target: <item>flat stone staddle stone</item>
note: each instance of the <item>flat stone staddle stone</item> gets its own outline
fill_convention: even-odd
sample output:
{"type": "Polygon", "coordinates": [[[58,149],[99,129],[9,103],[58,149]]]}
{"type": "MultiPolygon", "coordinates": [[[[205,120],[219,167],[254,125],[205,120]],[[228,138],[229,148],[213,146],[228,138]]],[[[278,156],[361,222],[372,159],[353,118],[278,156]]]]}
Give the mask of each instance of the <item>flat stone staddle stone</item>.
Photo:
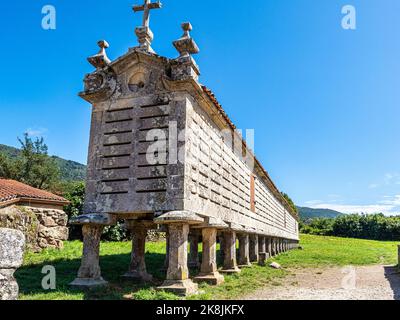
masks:
{"type": "Polygon", "coordinates": [[[18,300],[19,289],[18,284],[14,277],[14,273],[18,267],[22,266],[25,243],[25,237],[23,233],[19,231],[11,229],[0,228],[0,300],[18,300]]]}
{"type": "Polygon", "coordinates": [[[175,223],[192,224],[199,224],[203,222],[205,220],[194,213],[186,211],[172,211],[174,212],[169,212],[162,215],[154,219],[154,222],[158,224],[171,224],[175,223]]]}
{"type": "Polygon", "coordinates": [[[163,285],[157,288],[159,290],[163,290],[168,292],[172,292],[177,295],[182,296],[186,296],[198,294],[198,286],[195,282],[194,284],[191,279],[187,279],[183,280],[168,280],[164,281],[163,285]]]}
{"type": "Polygon", "coordinates": [[[85,224],[104,226],[110,225],[112,222],[109,216],[98,214],[87,214],[76,217],[70,219],[69,224],[74,225],[87,225],[85,224]]]}

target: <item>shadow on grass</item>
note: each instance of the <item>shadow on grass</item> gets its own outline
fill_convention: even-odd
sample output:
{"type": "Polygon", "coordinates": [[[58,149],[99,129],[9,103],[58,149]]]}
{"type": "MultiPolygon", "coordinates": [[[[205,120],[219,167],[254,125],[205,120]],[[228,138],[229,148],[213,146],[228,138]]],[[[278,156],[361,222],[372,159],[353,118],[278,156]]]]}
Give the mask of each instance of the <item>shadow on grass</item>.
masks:
{"type": "Polygon", "coordinates": [[[81,296],[83,293],[83,299],[88,300],[100,300],[129,299],[130,295],[141,290],[150,289],[161,284],[165,276],[165,271],[161,270],[164,263],[165,255],[156,253],[146,253],[147,271],[153,275],[153,281],[149,283],[136,283],[129,281],[124,281],[121,277],[128,269],[130,261],[130,254],[103,255],[100,259],[100,263],[103,277],[110,282],[108,286],[90,290],[81,290],[68,286],[75,278],[80,265],[81,259],[58,259],[47,262],[21,267],[15,274],[20,287],[20,293],[27,296],[38,295],[44,295],[43,299],[52,299],[61,296],[81,296]],[[55,266],[56,272],[56,277],[57,289],[52,291],[45,291],[42,287],[41,281],[46,274],[42,274],[42,268],[47,265],[55,266]]]}
{"type": "Polygon", "coordinates": [[[393,296],[395,300],[400,300],[400,272],[398,266],[386,266],[385,268],[384,266],[386,280],[387,279],[389,281],[391,288],[393,292],[393,296]]]}

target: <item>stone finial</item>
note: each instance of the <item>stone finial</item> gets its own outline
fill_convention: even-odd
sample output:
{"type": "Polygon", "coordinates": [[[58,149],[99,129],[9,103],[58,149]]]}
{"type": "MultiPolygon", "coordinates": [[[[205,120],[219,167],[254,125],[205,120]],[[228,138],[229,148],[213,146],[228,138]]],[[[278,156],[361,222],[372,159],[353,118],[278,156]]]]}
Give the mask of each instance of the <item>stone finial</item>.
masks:
{"type": "Polygon", "coordinates": [[[150,28],[150,11],[154,9],[161,9],[163,4],[159,1],[155,3],[152,3],[151,0],[145,0],[143,5],[133,6],[134,13],[143,11],[143,19],[142,26],[136,28],[135,33],[138,38],[139,45],[139,49],[143,51],[148,52],[154,53],[154,51],[151,47],[151,43],[154,38],[154,36],[150,28]]]}
{"type": "Polygon", "coordinates": [[[14,271],[22,265],[25,246],[25,237],[23,233],[19,231],[11,229],[0,228],[0,300],[17,300],[19,291],[18,285],[14,277],[14,271]]]}
{"type": "Polygon", "coordinates": [[[138,27],[135,29],[135,33],[138,39],[139,45],[138,49],[145,52],[155,53],[156,52],[152,49],[151,44],[154,38],[153,32],[151,31],[149,27],[141,26],[142,27],[138,27]]]}
{"type": "Polygon", "coordinates": [[[175,59],[172,65],[172,79],[180,81],[184,80],[193,79],[197,80],[200,74],[199,68],[191,55],[201,52],[200,51],[197,45],[190,35],[190,31],[192,30],[192,25],[188,22],[186,22],[181,25],[184,32],[181,38],[173,42],[173,44],[179,53],[181,55],[176,59],[175,59]]]}
{"type": "Polygon", "coordinates": [[[108,42],[104,40],[101,40],[97,43],[100,48],[100,50],[97,54],[92,56],[88,58],[89,63],[93,65],[96,69],[100,69],[105,67],[111,63],[111,60],[107,57],[106,50],[109,46],[108,42]]]}
{"type": "Polygon", "coordinates": [[[193,28],[190,22],[186,22],[181,25],[184,32],[183,36],[179,39],[173,42],[173,44],[179,53],[181,58],[182,57],[186,57],[191,55],[199,53],[200,51],[199,47],[197,45],[190,35],[190,30],[191,32],[193,28]]]}

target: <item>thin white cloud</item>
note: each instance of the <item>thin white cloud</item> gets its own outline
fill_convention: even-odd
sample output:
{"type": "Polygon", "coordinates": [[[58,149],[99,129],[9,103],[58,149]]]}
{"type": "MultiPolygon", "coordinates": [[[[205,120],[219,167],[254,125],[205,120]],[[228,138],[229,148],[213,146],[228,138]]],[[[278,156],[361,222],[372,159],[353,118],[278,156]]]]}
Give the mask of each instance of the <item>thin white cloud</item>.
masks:
{"type": "Polygon", "coordinates": [[[319,200],[309,200],[311,201],[306,201],[305,204],[309,206],[317,205],[323,203],[323,201],[319,200]]]}
{"type": "Polygon", "coordinates": [[[341,212],[342,213],[350,214],[355,213],[364,213],[368,214],[379,213],[389,214],[393,213],[394,206],[390,205],[349,205],[331,204],[327,203],[325,204],[321,204],[314,206],[313,207],[313,208],[318,209],[329,209],[341,212]]]}
{"type": "Polygon", "coordinates": [[[372,183],[367,187],[370,189],[374,189],[379,188],[385,186],[396,185],[400,185],[400,174],[396,172],[394,173],[386,173],[383,177],[383,178],[380,182],[376,182],[372,183]]]}
{"type": "Polygon", "coordinates": [[[29,128],[24,132],[30,137],[41,137],[45,135],[47,133],[48,129],[44,128],[29,128]]]}
{"type": "Polygon", "coordinates": [[[313,208],[318,209],[329,209],[337,211],[348,214],[359,213],[371,214],[378,213],[382,213],[386,215],[400,215],[400,193],[399,195],[389,196],[384,196],[383,200],[379,201],[375,204],[360,205],[348,204],[326,203],[316,203],[309,205],[313,208]]]}

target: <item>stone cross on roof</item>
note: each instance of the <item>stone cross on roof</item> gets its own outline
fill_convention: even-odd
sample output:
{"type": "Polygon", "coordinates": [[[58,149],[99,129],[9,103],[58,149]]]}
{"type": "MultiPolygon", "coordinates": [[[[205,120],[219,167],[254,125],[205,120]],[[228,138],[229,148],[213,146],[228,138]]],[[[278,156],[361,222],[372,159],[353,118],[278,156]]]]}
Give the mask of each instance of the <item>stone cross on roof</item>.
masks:
{"type": "Polygon", "coordinates": [[[143,22],[142,26],[145,27],[149,27],[150,17],[150,10],[154,9],[158,9],[162,8],[162,3],[159,1],[155,3],[151,3],[151,0],[145,0],[145,2],[143,5],[135,6],[133,8],[134,12],[137,12],[144,11],[143,18],[143,22]]]}
{"type": "Polygon", "coordinates": [[[138,38],[140,44],[139,48],[144,51],[155,53],[151,47],[151,43],[154,37],[154,36],[149,26],[150,22],[150,10],[155,9],[159,9],[163,7],[160,1],[153,3],[149,0],[145,0],[144,4],[137,6],[133,6],[133,11],[136,12],[144,11],[143,17],[143,21],[142,26],[135,28],[135,32],[138,38]]]}

